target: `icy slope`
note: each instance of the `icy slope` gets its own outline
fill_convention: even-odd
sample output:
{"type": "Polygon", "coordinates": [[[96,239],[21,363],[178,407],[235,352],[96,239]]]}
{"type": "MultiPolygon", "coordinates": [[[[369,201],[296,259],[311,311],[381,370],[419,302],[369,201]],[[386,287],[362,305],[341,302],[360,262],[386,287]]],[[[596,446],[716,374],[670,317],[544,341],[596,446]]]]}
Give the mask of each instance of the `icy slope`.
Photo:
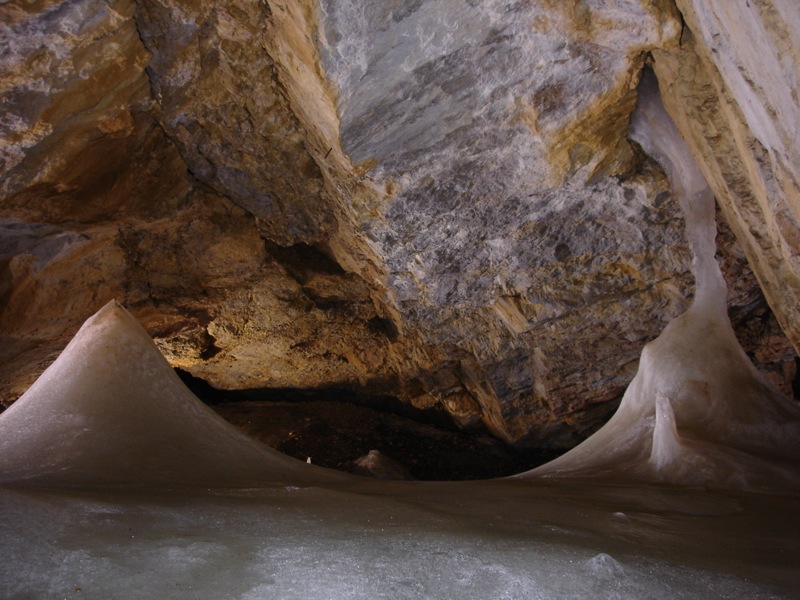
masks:
{"type": "Polygon", "coordinates": [[[738,344],[726,313],[726,286],[715,258],[714,200],[691,155],[663,107],[655,78],[646,76],[640,88],[639,104],[631,125],[631,136],[664,167],[685,214],[696,280],[696,298],[688,311],[668,325],[660,336],[643,349],[638,373],[629,387],[616,414],[600,431],[563,456],[522,476],[592,476],[747,489],[800,489],[800,409],[762,379],[738,344]]]}
{"type": "Polygon", "coordinates": [[[293,460],[243,435],[204,405],[184,386],[139,323],[114,300],[87,321],[59,357],[14,405],[0,415],[0,482],[27,481],[40,483],[95,484],[189,484],[221,486],[286,481],[298,482],[333,481],[345,477],[293,460]]]}

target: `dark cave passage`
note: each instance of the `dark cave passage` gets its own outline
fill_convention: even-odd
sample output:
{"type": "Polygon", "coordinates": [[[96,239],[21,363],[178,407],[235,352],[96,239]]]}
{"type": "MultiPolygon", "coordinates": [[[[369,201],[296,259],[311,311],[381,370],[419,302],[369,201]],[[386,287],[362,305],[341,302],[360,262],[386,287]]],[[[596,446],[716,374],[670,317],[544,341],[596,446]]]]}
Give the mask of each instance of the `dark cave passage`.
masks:
{"type": "Polygon", "coordinates": [[[370,475],[356,462],[374,449],[397,465],[413,479],[436,481],[477,480],[508,476],[529,470],[558,456],[562,451],[547,449],[516,449],[485,433],[469,433],[446,427],[444,420],[404,405],[397,399],[385,397],[372,399],[362,398],[349,391],[337,389],[317,390],[255,390],[229,391],[219,390],[180,369],[175,369],[180,378],[195,394],[221,416],[246,434],[287,455],[325,467],[362,475],[370,475]]]}

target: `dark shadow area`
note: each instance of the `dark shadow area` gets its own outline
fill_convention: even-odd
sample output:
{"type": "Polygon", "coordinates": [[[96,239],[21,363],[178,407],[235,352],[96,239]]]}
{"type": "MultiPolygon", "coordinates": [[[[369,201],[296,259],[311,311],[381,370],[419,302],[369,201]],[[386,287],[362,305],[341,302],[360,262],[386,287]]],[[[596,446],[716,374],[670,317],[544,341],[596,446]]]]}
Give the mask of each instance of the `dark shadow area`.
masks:
{"type": "Polygon", "coordinates": [[[469,433],[446,427],[426,413],[387,396],[369,399],[346,390],[273,390],[221,391],[181,370],[176,370],[188,387],[219,414],[246,434],[292,457],[337,470],[358,473],[357,460],[375,449],[401,466],[416,480],[465,480],[486,479],[511,475],[529,470],[558,456],[561,452],[552,450],[516,449],[485,433],[469,433]]]}
{"type": "Polygon", "coordinates": [[[423,424],[430,424],[446,430],[459,431],[446,411],[441,408],[419,409],[386,392],[392,385],[387,382],[375,382],[367,388],[356,389],[339,387],[319,388],[254,388],[239,390],[222,390],[215,388],[202,379],[198,378],[179,368],[174,370],[186,386],[207,405],[243,402],[286,402],[293,403],[306,402],[323,399],[328,402],[344,403],[367,407],[377,411],[407,418],[423,424]]]}
{"type": "Polygon", "coordinates": [[[299,243],[288,247],[284,247],[269,241],[265,240],[266,247],[270,255],[279,261],[291,276],[303,286],[314,273],[321,273],[331,275],[342,275],[346,273],[338,263],[316,247],[303,243],[299,243]]]}

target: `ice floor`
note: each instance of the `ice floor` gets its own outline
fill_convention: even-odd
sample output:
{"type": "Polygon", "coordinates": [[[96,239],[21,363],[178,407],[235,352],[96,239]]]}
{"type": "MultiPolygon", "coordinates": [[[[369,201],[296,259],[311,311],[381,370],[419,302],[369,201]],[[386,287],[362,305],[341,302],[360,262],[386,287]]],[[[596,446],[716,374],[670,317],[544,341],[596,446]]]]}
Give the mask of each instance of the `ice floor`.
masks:
{"type": "Polygon", "coordinates": [[[441,483],[373,482],[365,481],[330,488],[281,486],[264,489],[192,492],[0,488],[0,598],[157,598],[161,599],[368,598],[632,598],[797,598],[800,591],[799,498],[650,486],[513,482],[441,483]]]}

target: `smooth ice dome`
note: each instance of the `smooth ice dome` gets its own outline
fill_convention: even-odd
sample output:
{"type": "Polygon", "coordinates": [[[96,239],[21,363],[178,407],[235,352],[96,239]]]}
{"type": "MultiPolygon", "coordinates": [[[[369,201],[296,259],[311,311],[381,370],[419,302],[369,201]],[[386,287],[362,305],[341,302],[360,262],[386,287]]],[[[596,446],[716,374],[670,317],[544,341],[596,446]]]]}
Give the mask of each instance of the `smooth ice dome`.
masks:
{"type": "Polygon", "coordinates": [[[73,484],[192,484],[220,486],[254,483],[313,480],[334,481],[338,475],[287,457],[242,434],[207,407],[184,386],[138,321],[114,300],[87,321],[59,357],[17,402],[0,415],[0,482],[19,481],[73,484]]]}
{"type": "Polygon", "coordinates": [[[685,215],[696,283],[695,301],[687,312],[671,322],[660,336],[644,348],[637,374],[627,390],[616,414],[603,428],[569,453],[528,473],[525,477],[580,476],[607,477],[713,487],[779,491],[800,488],[800,407],[764,381],[739,345],[727,316],[725,282],[714,256],[716,228],[713,197],[683,140],[664,109],[654,76],[645,74],[631,128],[631,137],[663,166],[685,215]]]}

